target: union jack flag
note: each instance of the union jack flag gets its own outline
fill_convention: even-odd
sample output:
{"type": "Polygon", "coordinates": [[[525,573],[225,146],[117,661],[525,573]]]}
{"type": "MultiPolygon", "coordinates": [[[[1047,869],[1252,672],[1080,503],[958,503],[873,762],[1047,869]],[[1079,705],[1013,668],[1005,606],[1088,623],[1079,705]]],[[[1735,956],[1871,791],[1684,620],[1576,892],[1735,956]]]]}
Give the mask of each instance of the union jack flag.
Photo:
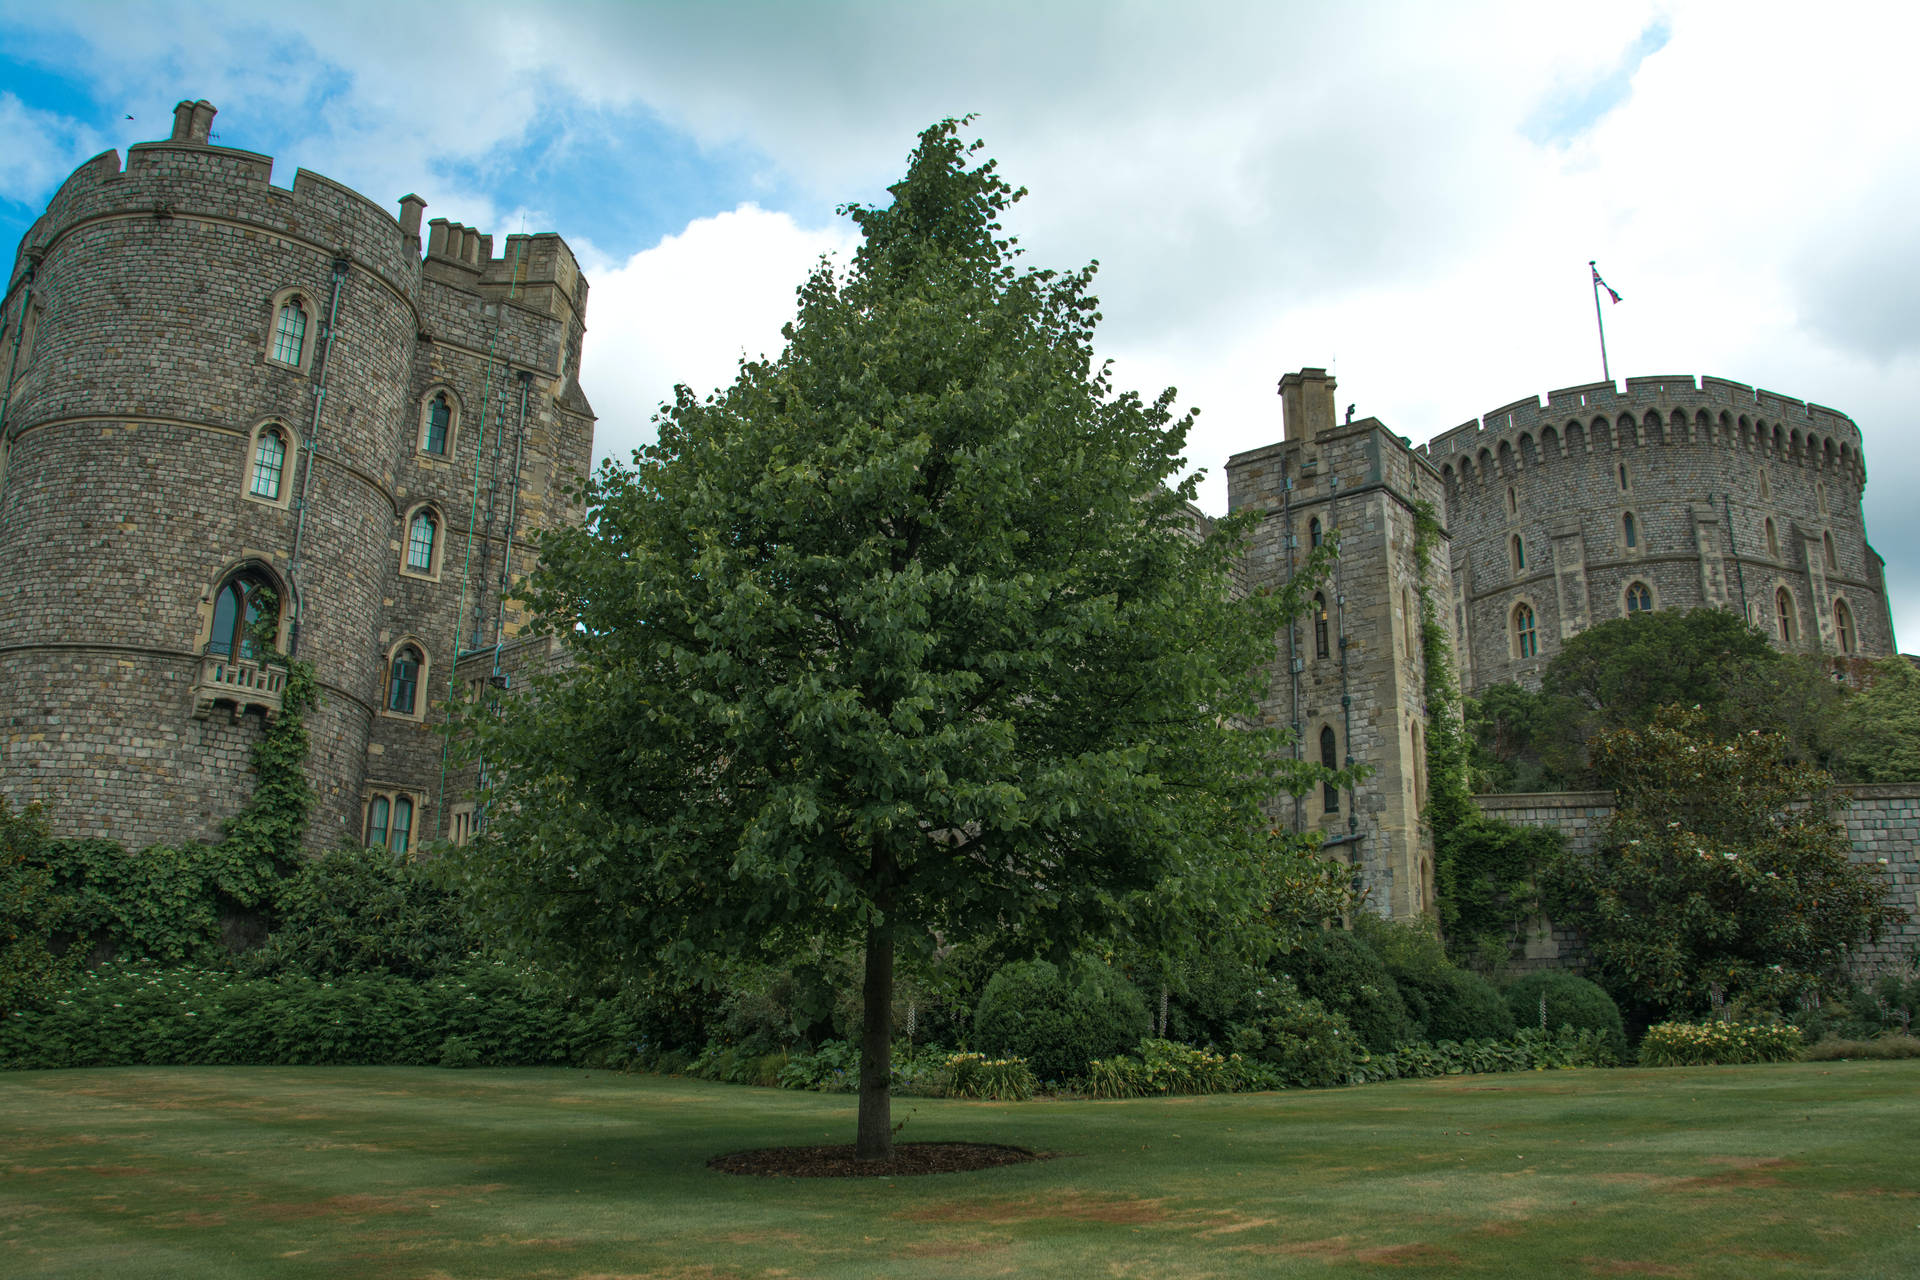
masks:
{"type": "Polygon", "coordinates": [[[1592,281],[1598,288],[1603,289],[1608,293],[1613,303],[1621,302],[1621,295],[1605,282],[1603,278],[1597,273],[1597,268],[1590,263],[1590,269],[1592,273],[1592,281]]]}

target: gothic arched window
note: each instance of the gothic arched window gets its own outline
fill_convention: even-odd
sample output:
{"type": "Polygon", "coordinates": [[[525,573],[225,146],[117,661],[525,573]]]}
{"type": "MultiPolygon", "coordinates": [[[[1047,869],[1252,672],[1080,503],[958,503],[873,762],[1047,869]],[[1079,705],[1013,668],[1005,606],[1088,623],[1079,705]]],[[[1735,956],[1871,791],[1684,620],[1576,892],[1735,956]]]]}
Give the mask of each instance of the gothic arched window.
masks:
{"type": "Polygon", "coordinates": [[[1795,617],[1796,611],[1791,593],[1784,586],[1776,591],[1776,613],[1779,639],[1784,643],[1791,644],[1795,637],[1795,617]]]}
{"type": "Polygon", "coordinates": [[[1651,591],[1645,583],[1636,581],[1628,586],[1625,595],[1625,603],[1626,613],[1630,616],[1638,613],[1649,612],[1653,610],[1653,601],[1651,591]]]}
{"type": "Polygon", "coordinates": [[[277,362],[297,367],[302,366],[309,317],[302,301],[299,297],[290,297],[280,307],[276,318],[273,336],[272,358],[277,362]]]}
{"type": "Polygon", "coordinates": [[[1835,636],[1837,645],[1842,654],[1851,655],[1854,651],[1855,640],[1853,622],[1849,608],[1844,600],[1836,599],[1833,607],[1835,636]]]}
{"type": "Polygon", "coordinates": [[[1322,593],[1316,593],[1312,603],[1315,657],[1324,660],[1330,656],[1329,622],[1326,599],[1322,593]]]}
{"type": "Polygon", "coordinates": [[[426,411],[422,447],[425,452],[443,456],[448,453],[449,431],[452,415],[451,405],[445,392],[440,392],[429,401],[426,411]]]}
{"type": "Polygon", "coordinates": [[[1513,640],[1515,656],[1523,659],[1536,657],[1538,653],[1537,631],[1534,611],[1530,604],[1522,602],[1515,606],[1512,615],[1513,640]]]}
{"type": "Polygon", "coordinates": [[[252,495],[276,502],[280,499],[287,449],[286,437],[278,427],[268,426],[259,431],[256,438],[249,491],[252,495]]]}
{"type": "Polygon", "coordinates": [[[1510,537],[1510,559],[1513,572],[1517,575],[1523,572],[1526,568],[1526,558],[1523,540],[1520,535],[1516,534],[1510,537]]]}
{"type": "Polygon", "coordinates": [[[418,687],[423,659],[419,650],[411,644],[401,647],[390,662],[386,707],[388,711],[399,715],[410,716],[415,715],[418,698],[418,687]]]}
{"type": "Polygon", "coordinates": [[[259,570],[243,569],[230,576],[216,594],[212,624],[206,649],[208,655],[250,660],[273,648],[277,642],[280,614],[278,593],[259,570]]]}
{"type": "Polygon", "coordinates": [[[406,559],[406,569],[420,573],[431,573],[434,568],[434,557],[437,532],[437,522],[431,509],[421,509],[414,514],[410,523],[406,559]]]}

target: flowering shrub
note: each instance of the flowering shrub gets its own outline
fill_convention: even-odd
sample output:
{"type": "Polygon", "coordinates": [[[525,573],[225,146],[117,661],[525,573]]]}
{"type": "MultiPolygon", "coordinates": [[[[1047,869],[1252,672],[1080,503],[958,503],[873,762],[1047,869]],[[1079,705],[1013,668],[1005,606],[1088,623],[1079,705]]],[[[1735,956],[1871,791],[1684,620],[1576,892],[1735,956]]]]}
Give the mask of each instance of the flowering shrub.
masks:
{"type": "Polygon", "coordinates": [[[1089,1062],[1084,1090],[1093,1097],[1105,1098],[1205,1094],[1236,1091],[1242,1085],[1244,1059],[1238,1054],[1226,1056],[1160,1039],[1142,1039],[1135,1056],[1122,1055],[1089,1062]]]}
{"type": "Polygon", "coordinates": [[[1666,1022],[1650,1027],[1640,1045],[1640,1064],[1655,1067],[1730,1064],[1783,1061],[1796,1057],[1804,1037],[1795,1026],[1713,1022],[1702,1023],[1666,1022]]]}
{"type": "Polygon", "coordinates": [[[1017,1057],[989,1058],[980,1053],[962,1052],[949,1055],[945,1062],[950,1097],[975,1098],[1002,1101],[1024,1101],[1033,1098],[1038,1084],[1026,1060],[1017,1057]]]}

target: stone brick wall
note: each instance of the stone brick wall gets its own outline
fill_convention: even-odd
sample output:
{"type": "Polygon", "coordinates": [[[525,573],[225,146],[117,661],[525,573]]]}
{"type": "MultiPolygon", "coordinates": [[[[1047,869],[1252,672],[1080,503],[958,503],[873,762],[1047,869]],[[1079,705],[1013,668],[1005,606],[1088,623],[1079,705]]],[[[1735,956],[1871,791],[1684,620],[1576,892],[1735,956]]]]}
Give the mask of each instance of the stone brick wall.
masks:
{"type": "Polygon", "coordinates": [[[1455,538],[1456,628],[1463,634],[1462,679],[1468,689],[1503,680],[1536,685],[1543,667],[1568,639],[1596,623],[1625,615],[1629,588],[1644,585],[1654,608],[1716,606],[1741,610],[1784,647],[1800,651],[1886,656],[1894,643],[1879,560],[1867,542],[1860,502],[1866,479],[1858,427],[1841,413],[1721,379],[1682,377],[1629,378],[1623,391],[1609,382],[1569,388],[1503,407],[1433,440],[1420,451],[1440,470],[1455,538]],[[1521,604],[1534,613],[1537,653],[1523,657],[1514,621],[1521,604]],[[1782,638],[1778,599],[1788,592],[1791,638],[1782,638]],[[1836,601],[1850,614],[1847,636],[1836,629],[1836,601]]]}
{"type": "MultiPolygon", "coordinates": [[[[1890,903],[1909,912],[1910,919],[1877,942],[1861,948],[1854,959],[1863,967],[1911,962],[1920,954],[1920,783],[1860,785],[1842,788],[1852,799],[1842,813],[1855,861],[1884,866],[1890,903]]],[[[1558,831],[1575,853],[1589,854],[1602,845],[1614,800],[1610,792],[1483,795],[1474,799],[1482,814],[1526,826],[1546,827],[1558,831]]],[[[1585,949],[1575,931],[1540,917],[1531,922],[1523,941],[1521,968],[1586,967],[1585,949]]]]}

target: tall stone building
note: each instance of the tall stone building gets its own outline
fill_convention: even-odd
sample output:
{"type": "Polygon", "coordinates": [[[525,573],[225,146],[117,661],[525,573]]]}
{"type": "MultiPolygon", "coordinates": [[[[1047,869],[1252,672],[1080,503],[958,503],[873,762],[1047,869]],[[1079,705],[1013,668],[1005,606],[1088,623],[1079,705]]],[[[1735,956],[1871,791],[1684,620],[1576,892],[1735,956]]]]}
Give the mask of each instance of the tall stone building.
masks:
{"type": "Polygon", "coordinates": [[[1421,636],[1422,587],[1434,593],[1442,626],[1452,592],[1445,522],[1436,518],[1424,581],[1416,553],[1422,504],[1437,517],[1443,506],[1441,476],[1427,460],[1375,418],[1336,421],[1335,381],[1324,369],[1308,368],[1282,378],[1283,441],[1236,455],[1227,463],[1230,508],[1260,511],[1242,577],[1253,588],[1283,584],[1312,548],[1334,538],[1339,549],[1331,582],[1313,598],[1310,612],[1278,639],[1273,681],[1261,711],[1267,724],[1289,728],[1304,757],[1330,765],[1367,764],[1372,776],[1344,792],[1323,786],[1303,797],[1279,799],[1280,816],[1298,829],[1319,830],[1328,846],[1351,864],[1371,910],[1397,917],[1418,914],[1433,900],[1432,845],[1419,820],[1426,797],[1426,665],[1421,636]]]}
{"type": "Polygon", "coordinates": [[[529,531],[579,517],[564,491],[589,465],[594,417],[577,381],[588,286],[558,235],[510,235],[497,258],[491,236],[435,219],[422,246],[422,199],[402,196],[396,214],[319,175],[298,170],[290,188],[273,185],[271,158],[211,144],[212,105],[181,102],[170,139],[95,156],[64,183],[22,242],[6,287],[0,346],[0,784],[13,801],[42,800],[60,833],[108,836],[129,845],[214,836],[250,790],[249,751],[281,704],[281,670],[258,659],[269,642],[314,664],[321,691],[308,770],[319,796],[310,846],[357,838],[398,848],[455,830],[434,714],[461,654],[478,670],[523,621],[506,598],[530,561],[529,531]]]}

